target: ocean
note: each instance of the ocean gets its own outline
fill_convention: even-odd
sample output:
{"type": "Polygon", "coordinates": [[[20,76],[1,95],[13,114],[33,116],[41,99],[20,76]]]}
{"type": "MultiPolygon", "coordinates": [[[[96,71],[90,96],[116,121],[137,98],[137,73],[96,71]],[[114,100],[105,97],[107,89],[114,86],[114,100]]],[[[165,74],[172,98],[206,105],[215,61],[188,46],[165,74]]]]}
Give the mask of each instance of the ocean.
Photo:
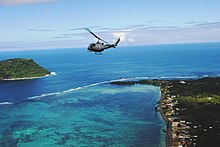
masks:
{"type": "Polygon", "coordinates": [[[20,51],[0,52],[0,60],[12,58],[31,58],[39,64],[55,74],[48,77],[38,79],[15,81],[0,81],[0,146],[17,146],[21,147],[34,146],[32,147],[55,146],[95,146],[132,146],[161,147],[165,146],[166,134],[162,131],[166,125],[159,113],[154,110],[155,106],[161,95],[160,88],[150,85],[118,86],[109,84],[111,81],[120,80],[161,79],[190,79],[220,75],[220,43],[202,43],[198,44],[184,44],[166,45],[119,47],[115,49],[107,50],[101,55],[96,55],[93,53],[87,52],[86,48],[70,49],[59,49],[24,51],[20,51]]]}

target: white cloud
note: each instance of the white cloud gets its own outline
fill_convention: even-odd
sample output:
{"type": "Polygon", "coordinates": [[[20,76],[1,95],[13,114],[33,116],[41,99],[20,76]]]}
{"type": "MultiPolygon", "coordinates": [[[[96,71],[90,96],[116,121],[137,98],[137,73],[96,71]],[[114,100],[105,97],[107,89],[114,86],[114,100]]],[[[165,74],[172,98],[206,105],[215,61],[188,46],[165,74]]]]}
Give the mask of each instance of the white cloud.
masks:
{"type": "Polygon", "coordinates": [[[114,42],[118,39],[116,38],[119,38],[120,36],[121,42],[135,42],[135,39],[131,37],[132,36],[128,33],[130,32],[113,32],[115,33],[111,33],[111,36],[112,34],[115,39],[113,40],[114,42]]]}
{"type": "Polygon", "coordinates": [[[212,27],[187,27],[189,28],[185,28],[165,29],[156,29],[158,30],[152,29],[153,30],[146,29],[142,29],[136,30],[133,32],[132,33],[136,40],[135,44],[138,45],[160,44],[169,44],[182,43],[186,43],[213,42],[219,42],[220,40],[220,30],[217,26],[216,28],[212,27]]]}
{"type": "Polygon", "coordinates": [[[132,38],[128,39],[128,42],[134,42],[136,41],[132,38]]]}
{"type": "Polygon", "coordinates": [[[0,0],[0,5],[12,6],[15,5],[30,4],[46,3],[54,2],[58,0],[0,0]]]}
{"type": "MultiPolygon", "coordinates": [[[[114,30],[102,31],[94,31],[94,33],[108,42],[114,43],[119,36],[121,39],[119,46],[140,45],[168,44],[185,43],[195,43],[216,42],[220,42],[220,27],[215,27],[211,24],[209,27],[204,25],[200,26],[177,27],[176,28],[172,27],[168,27],[164,29],[166,27],[154,27],[150,28],[146,27],[140,28],[136,28],[131,31],[114,30]],[[110,41],[113,40],[113,42],[110,41]]],[[[54,33],[55,36],[51,38],[47,38],[38,40],[34,38],[32,41],[28,40],[23,40],[19,42],[16,40],[12,40],[16,42],[6,42],[0,35],[0,50],[16,50],[31,49],[54,48],[64,48],[81,47],[86,48],[89,43],[98,41],[98,40],[89,33],[85,31],[78,32],[74,31],[67,34],[65,31],[61,34],[57,34],[56,30],[54,33]]],[[[28,31],[32,34],[34,32],[28,31]]]]}

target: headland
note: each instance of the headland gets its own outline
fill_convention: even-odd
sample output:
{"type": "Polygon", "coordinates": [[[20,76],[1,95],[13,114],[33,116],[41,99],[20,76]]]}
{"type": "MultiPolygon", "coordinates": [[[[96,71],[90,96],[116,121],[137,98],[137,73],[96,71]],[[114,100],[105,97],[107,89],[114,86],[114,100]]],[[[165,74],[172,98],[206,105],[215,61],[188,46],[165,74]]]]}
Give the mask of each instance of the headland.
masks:
{"type": "Polygon", "coordinates": [[[16,58],[14,59],[7,59],[9,60],[0,61],[0,81],[18,80],[22,80],[40,78],[45,77],[50,75],[51,73],[51,72],[37,64],[33,59],[23,58],[16,58]]]}

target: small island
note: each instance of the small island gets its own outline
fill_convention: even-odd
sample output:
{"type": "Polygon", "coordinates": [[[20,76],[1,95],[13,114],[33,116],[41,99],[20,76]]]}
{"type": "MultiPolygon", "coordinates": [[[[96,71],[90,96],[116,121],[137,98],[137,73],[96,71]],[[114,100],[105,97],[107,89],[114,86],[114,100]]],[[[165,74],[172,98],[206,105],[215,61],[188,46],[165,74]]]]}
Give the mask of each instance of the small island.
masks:
{"type": "Polygon", "coordinates": [[[33,59],[23,58],[14,58],[16,59],[11,59],[0,61],[0,81],[11,80],[21,80],[38,78],[46,76],[47,76],[52,73],[51,72],[37,64],[33,59]]]}
{"type": "Polygon", "coordinates": [[[158,79],[151,80],[129,81],[119,81],[111,82],[111,84],[121,86],[125,85],[144,84],[159,86],[162,94],[161,98],[158,102],[155,107],[155,111],[160,113],[167,125],[167,130],[162,130],[168,134],[166,139],[167,143],[166,147],[175,146],[219,146],[220,142],[219,137],[220,139],[220,77],[205,77],[207,78],[194,79],[156,80],[158,79]]]}

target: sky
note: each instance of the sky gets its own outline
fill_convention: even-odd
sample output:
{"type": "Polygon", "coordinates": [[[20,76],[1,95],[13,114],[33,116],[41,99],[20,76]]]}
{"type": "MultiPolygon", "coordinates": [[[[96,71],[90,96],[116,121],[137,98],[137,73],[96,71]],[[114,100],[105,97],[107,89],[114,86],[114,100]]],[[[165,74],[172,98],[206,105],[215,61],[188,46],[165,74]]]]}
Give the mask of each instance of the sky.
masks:
{"type": "Polygon", "coordinates": [[[160,44],[193,43],[220,42],[220,0],[107,0],[22,0],[0,0],[0,51],[19,50],[49,49],[62,48],[72,48],[87,47],[89,43],[96,42],[96,39],[83,28],[90,28],[94,33],[108,42],[113,43],[120,35],[121,41],[119,45],[124,46],[149,45],[160,44]]]}

